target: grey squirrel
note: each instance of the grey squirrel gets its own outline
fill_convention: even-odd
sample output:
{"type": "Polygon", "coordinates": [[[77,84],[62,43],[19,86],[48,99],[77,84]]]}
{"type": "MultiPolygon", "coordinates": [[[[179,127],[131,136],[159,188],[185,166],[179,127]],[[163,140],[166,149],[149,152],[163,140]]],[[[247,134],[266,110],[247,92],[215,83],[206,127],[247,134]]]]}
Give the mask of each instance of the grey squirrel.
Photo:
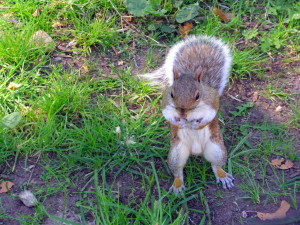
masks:
{"type": "Polygon", "coordinates": [[[184,183],[183,168],[190,155],[203,155],[207,161],[211,163],[213,171],[216,177],[217,183],[221,181],[223,188],[232,188],[234,179],[232,175],[225,172],[221,167],[226,164],[227,156],[227,152],[223,142],[223,137],[218,122],[217,112],[219,108],[219,98],[228,82],[232,59],[228,46],[220,40],[214,37],[204,36],[191,36],[174,45],[167,55],[164,65],[154,72],[141,75],[141,77],[149,81],[153,85],[157,85],[165,88],[162,102],[162,112],[167,121],[171,123],[171,147],[168,157],[168,165],[175,179],[169,191],[177,194],[185,188],[184,183]]]}

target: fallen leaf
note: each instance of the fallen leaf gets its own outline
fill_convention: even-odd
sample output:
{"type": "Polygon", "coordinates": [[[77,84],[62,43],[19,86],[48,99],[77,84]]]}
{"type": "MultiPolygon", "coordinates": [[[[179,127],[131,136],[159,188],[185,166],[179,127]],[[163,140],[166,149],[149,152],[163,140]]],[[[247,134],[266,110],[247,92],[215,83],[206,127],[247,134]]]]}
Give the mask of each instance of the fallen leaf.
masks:
{"type": "Polygon", "coordinates": [[[282,111],[282,106],[278,106],[277,108],[276,106],[275,112],[279,112],[282,111]]]}
{"type": "Polygon", "coordinates": [[[32,16],[37,17],[42,11],[42,9],[41,8],[37,8],[35,11],[35,12],[32,13],[32,16]]]}
{"type": "Polygon", "coordinates": [[[227,13],[229,14],[225,14],[226,18],[229,20],[233,18],[234,16],[234,14],[232,13],[227,13]]]}
{"type": "Polygon", "coordinates": [[[66,51],[64,52],[71,51],[69,49],[61,45],[57,45],[56,48],[62,51],[66,51]]]}
{"type": "Polygon", "coordinates": [[[281,165],[284,160],[283,158],[279,159],[274,159],[271,161],[271,165],[272,165],[277,167],[281,165]]]}
{"type": "Polygon", "coordinates": [[[52,55],[56,57],[69,58],[74,58],[70,55],[68,55],[55,53],[52,55]]]}
{"type": "Polygon", "coordinates": [[[2,118],[2,124],[3,126],[11,129],[16,127],[18,125],[22,118],[22,114],[19,112],[14,112],[12,113],[7,115],[2,118]]]}
{"type": "Polygon", "coordinates": [[[188,23],[188,22],[183,25],[184,26],[179,25],[179,33],[181,34],[181,38],[183,39],[187,37],[187,36],[191,30],[193,26],[193,25],[192,23],[188,23]]]}
{"type": "Polygon", "coordinates": [[[213,14],[218,17],[223,21],[228,22],[229,20],[225,14],[223,13],[221,9],[215,8],[213,10],[213,14]]]}
{"type": "Polygon", "coordinates": [[[258,99],[258,92],[257,91],[253,93],[253,100],[255,103],[258,99]]]}
{"type": "Polygon", "coordinates": [[[263,25],[263,29],[267,30],[273,27],[269,25],[263,25]]]}
{"type": "Polygon", "coordinates": [[[120,133],[121,135],[121,130],[120,126],[117,126],[115,130],[115,133],[119,135],[120,133]]]}
{"type": "Polygon", "coordinates": [[[56,22],[52,24],[52,27],[57,28],[66,27],[66,24],[61,22],[56,22]]]}
{"type": "Polygon", "coordinates": [[[242,211],[242,216],[243,218],[247,218],[248,216],[246,211],[242,211]]]}
{"type": "Polygon", "coordinates": [[[36,32],[35,32],[31,38],[30,39],[30,43],[35,46],[38,47],[47,47],[48,50],[54,50],[55,46],[55,44],[52,38],[45,32],[41,30],[40,30],[36,32]]]}
{"type": "Polygon", "coordinates": [[[111,46],[117,57],[120,55],[120,54],[114,46],[111,46]]]}
{"type": "Polygon", "coordinates": [[[284,164],[282,164],[279,168],[283,170],[289,169],[293,167],[293,162],[292,162],[288,160],[286,160],[284,164]]]}
{"type": "Polygon", "coordinates": [[[118,63],[118,67],[119,66],[124,64],[124,61],[118,61],[117,65],[118,63]]]}
{"type": "Polygon", "coordinates": [[[101,20],[104,16],[104,14],[100,12],[98,12],[95,14],[95,18],[98,20],[101,20]]]}
{"type": "Polygon", "coordinates": [[[7,88],[11,90],[14,90],[20,87],[21,85],[22,84],[13,83],[15,82],[10,82],[10,83],[7,88]]]}
{"type": "Polygon", "coordinates": [[[131,145],[136,144],[135,139],[134,141],[134,137],[129,137],[131,138],[126,139],[126,143],[127,145],[131,145]]]}
{"type": "Polygon", "coordinates": [[[89,70],[87,66],[84,65],[81,67],[82,71],[82,72],[87,73],[89,70]]]}
{"type": "Polygon", "coordinates": [[[66,48],[71,47],[72,47],[72,48],[76,46],[77,42],[74,40],[70,41],[66,46],[66,48]]]}
{"type": "Polygon", "coordinates": [[[286,160],[282,158],[280,159],[275,159],[271,161],[271,165],[275,166],[277,168],[284,170],[289,169],[293,167],[293,162],[289,161],[291,160],[286,160]]]}
{"type": "Polygon", "coordinates": [[[5,193],[9,191],[12,187],[14,184],[13,182],[7,181],[2,181],[0,184],[0,193],[5,193]]]}
{"type": "Polygon", "coordinates": [[[284,200],[281,203],[280,207],[275,211],[277,212],[271,213],[267,213],[257,212],[257,216],[262,220],[269,220],[282,219],[286,217],[286,213],[289,209],[290,208],[290,204],[284,200]]]}
{"type": "Polygon", "coordinates": [[[131,22],[133,17],[132,15],[123,15],[121,18],[128,22],[131,22]]]}
{"type": "Polygon", "coordinates": [[[37,203],[37,199],[36,198],[31,191],[26,190],[22,192],[19,195],[20,200],[22,201],[25,206],[29,207],[33,207],[37,203]]]}

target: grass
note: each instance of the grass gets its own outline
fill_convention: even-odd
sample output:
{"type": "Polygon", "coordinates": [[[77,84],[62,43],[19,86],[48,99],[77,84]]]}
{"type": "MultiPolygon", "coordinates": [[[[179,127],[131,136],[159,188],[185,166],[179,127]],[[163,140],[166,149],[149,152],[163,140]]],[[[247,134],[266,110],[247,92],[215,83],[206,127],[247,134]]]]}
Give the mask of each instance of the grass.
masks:
{"type": "MultiPolygon", "coordinates": [[[[41,224],[49,217],[58,223],[75,224],[87,224],[91,222],[98,224],[216,224],[214,216],[216,208],[226,203],[230,193],[219,189],[210,192],[215,182],[210,165],[201,158],[190,158],[185,168],[187,189],[183,195],[175,196],[168,194],[168,189],[171,184],[171,175],[165,160],[169,149],[169,139],[167,125],[160,112],[161,92],[135,79],[133,69],[140,59],[145,61],[141,72],[156,68],[161,62],[161,55],[169,45],[180,39],[179,35],[147,30],[149,20],[164,19],[151,16],[136,18],[130,23],[135,27],[131,30],[119,15],[127,14],[123,1],[115,0],[42,1],[38,2],[16,0],[1,2],[0,23],[0,80],[0,119],[14,112],[21,112],[22,119],[15,128],[9,128],[0,123],[0,157],[1,173],[11,178],[22,168],[27,169],[26,176],[18,181],[10,194],[0,196],[0,220],[9,219],[24,224],[41,224]],[[38,200],[38,205],[32,209],[35,214],[17,213],[13,216],[6,213],[6,197],[17,199],[16,192],[27,189],[32,190],[38,200]],[[54,50],[32,44],[31,37],[38,30],[43,30],[51,36],[56,44],[65,44],[76,41],[75,47],[66,51],[54,50]],[[55,62],[55,54],[70,55],[88,68],[86,73],[72,66],[73,61],[66,66],[55,62]],[[21,85],[14,89],[7,88],[11,82],[21,85]],[[76,213],[72,220],[68,216],[69,211],[76,213]],[[98,68],[104,61],[110,61],[104,67],[98,68]],[[58,28],[52,25],[57,22],[62,23],[58,28]],[[61,200],[59,207],[53,199],[61,200]],[[31,15],[39,8],[37,16],[31,15]],[[162,40],[158,45],[153,39],[162,40]],[[117,31],[124,26],[124,32],[117,31]],[[150,49],[146,54],[142,49],[150,49]],[[117,65],[122,61],[124,66],[117,65]]],[[[275,56],[286,61],[296,60],[295,54],[299,49],[299,19],[294,15],[300,2],[290,3],[286,7],[275,1],[263,1],[258,5],[251,1],[224,1],[224,7],[236,15],[227,23],[222,22],[208,10],[200,9],[204,19],[196,21],[191,33],[216,35],[228,42],[233,50],[234,61],[231,79],[232,86],[242,80],[265,79],[270,82],[265,88],[262,96],[276,103],[283,102],[291,107],[293,114],[285,124],[271,123],[267,119],[257,122],[249,119],[257,109],[253,102],[244,102],[234,106],[222,105],[227,112],[220,112],[224,137],[229,154],[227,169],[237,177],[239,194],[236,198],[245,200],[247,205],[252,204],[265,205],[278,203],[280,199],[287,199],[294,209],[298,209],[299,187],[299,176],[290,179],[287,172],[274,169],[269,165],[270,158],[279,157],[299,161],[299,154],[295,150],[296,138],[291,135],[292,129],[299,128],[299,95],[285,90],[282,86],[272,82],[272,77],[265,78],[266,66],[273,62],[275,56]]],[[[226,222],[248,221],[238,216],[231,218],[226,222]]],[[[274,73],[274,77],[280,80],[282,75],[274,73]]],[[[0,175],[0,181],[6,179],[0,175]]]]}

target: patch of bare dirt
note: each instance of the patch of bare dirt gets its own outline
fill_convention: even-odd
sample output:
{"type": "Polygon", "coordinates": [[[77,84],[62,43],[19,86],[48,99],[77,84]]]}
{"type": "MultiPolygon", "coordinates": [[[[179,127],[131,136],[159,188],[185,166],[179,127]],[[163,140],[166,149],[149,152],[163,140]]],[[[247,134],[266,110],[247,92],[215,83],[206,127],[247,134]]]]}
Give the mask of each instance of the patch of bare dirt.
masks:
{"type": "MultiPolygon", "coordinates": [[[[277,97],[271,98],[266,87],[271,84],[274,90],[280,90],[299,102],[299,95],[295,94],[300,92],[300,83],[299,74],[296,69],[300,67],[300,61],[285,63],[279,58],[269,65],[264,78],[253,77],[246,80],[241,80],[233,82],[222,100],[222,109],[226,118],[230,117],[229,111],[234,111],[236,107],[247,102],[254,102],[255,106],[247,120],[251,124],[259,123],[264,121],[264,115],[268,115],[269,120],[286,124],[293,113],[289,103],[294,104],[277,97]]],[[[244,182],[241,177],[236,176],[235,187],[230,190],[224,190],[213,182],[203,187],[206,198],[206,204],[199,194],[187,203],[190,208],[206,211],[207,220],[214,224],[273,224],[260,221],[254,214],[246,219],[242,217],[242,210],[252,211],[271,212],[278,208],[278,204],[263,204],[266,197],[262,195],[261,203],[252,204],[249,199],[239,197],[246,195],[238,186],[244,182]],[[220,193],[221,197],[216,193],[220,193]]],[[[140,73],[146,65],[145,55],[147,50],[143,49],[132,58],[127,61],[119,57],[115,57],[115,53],[105,54],[98,53],[88,58],[76,54],[67,47],[67,43],[61,43],[57,53],[53,55],[53,63],[62,64],[67,70],[71,68],[88,74],[95,79],[99,79],[100,73],[103,75],[112,73],[110,65],[114,64],[120,69],[124,69],[129,65],[133,65],[132,74],[140,73]],[[91,60],[96,66],[92,71],[84,67],[91,60]]],[[[34,192],[36,186],[45,187],[46,183],[40,178],[45,169],[33,158],[29,159],[27,165],[35,165],[32,169],[25,168],[24,159],[19,159],[14,172],[5,171],[0,169],[1,179],[11,180],[15,184],[10,194],[0,194],[0,198],[5,214],[14,218],[20,215],[34,215],[34,210],[27,207],[15,196],[26,188],[34,192]]],[[[76,210],[76,202],[80,199],[77,193],[84,185],[79,183],[68,189],[67,203],[63,202],[66,197],[60,192],[47,197],[43,203],[50,214],[59,217],[63,217],[72,221],[80,223],[80,219],[76,210]]],[[[133,176],[129,173],[123,172],[116,178],[112,173],[107,175],[106,179],[107,183],[113,185],[113,189],[120,194],[119,201],[125,204],[142,201],[147,191],[142,189],[140,176],[133,176]]],[[[199,224],[203,215],[190,210],[187,224],[199,224]]],[[[285,179],[290,180],[299,175],[300,165],[296,163],[296,168],[285,172],[285,179]]],[[[172,177],[170,173],[169,180],[160,179],[161,189],[168,190],[172,177]]],[[[248,142],[254,146],[260,139],[260,133],[253,133],[248,142]]],[[[155,163],[156,169],[169,174],[159,158],[155,163]]],[[[287,214],[289,218],[294,218],[300,215],[299,209],[292,209],[287,214]]],[[[23,224],[12,219],[6,219],[1,223],[14,225],[23,224]]],[[[44,225],[56,224],[53,220],[46,216],[42,219],[44,225]]],[[[159,50],[154,54],[162,62],[164,51],[159,50]]],[[[288,197],[279,196],[277,200],[287,200],[288,197]]],[[[294,130],[294,134],[300,138],[299,130],[294,130]]],[[[152,195],[157,196],[157,191],[154,186],[152,195]]],[[[300,197],[298,193],[295,200],[300,203],[300,197]]],[[[89,224],[94,222],[90,214],[89,224]]],[[[80,173],[75,176],[84,176],[85,172],[80,173]]],[[[260,180],[259,174],[255,179],[260,180]]]]}

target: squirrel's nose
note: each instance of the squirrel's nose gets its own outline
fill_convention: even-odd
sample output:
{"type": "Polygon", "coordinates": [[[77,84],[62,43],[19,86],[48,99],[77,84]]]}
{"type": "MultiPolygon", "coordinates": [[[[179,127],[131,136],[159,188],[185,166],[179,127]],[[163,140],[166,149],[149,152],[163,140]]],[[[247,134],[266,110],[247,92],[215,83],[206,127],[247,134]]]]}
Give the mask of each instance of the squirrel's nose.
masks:
{"type": "Polygon", "coordinates": [[[179,108],[179,112],[181,117],[185,119],[187,118],[187,114],[185,109],[181,108],[179,108]]]}

